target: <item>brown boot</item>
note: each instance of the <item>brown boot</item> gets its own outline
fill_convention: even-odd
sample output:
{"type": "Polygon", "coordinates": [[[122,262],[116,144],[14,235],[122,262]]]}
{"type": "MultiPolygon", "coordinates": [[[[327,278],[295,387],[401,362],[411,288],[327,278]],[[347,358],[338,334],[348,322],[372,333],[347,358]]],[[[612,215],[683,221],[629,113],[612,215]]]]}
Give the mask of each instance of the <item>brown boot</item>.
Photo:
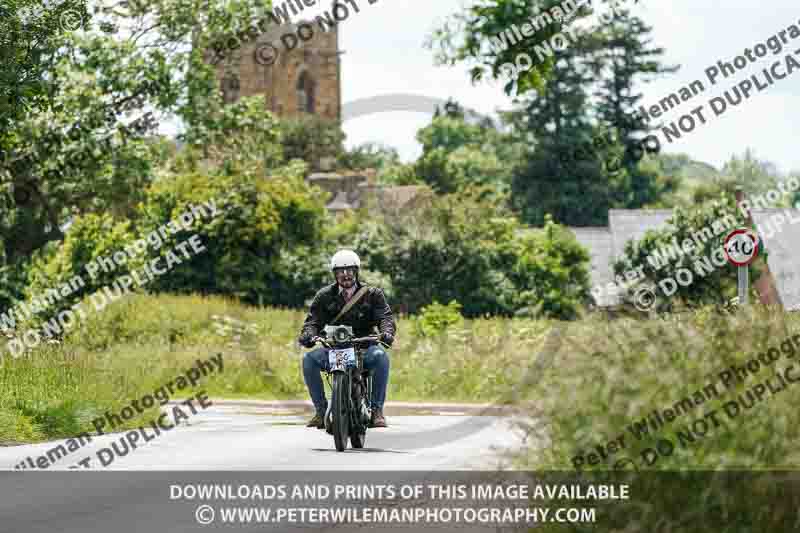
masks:
{"type": "Polygon", "coordinates": [[[371,421],[369,427],[372,428],[386,428],[387,424],[384,416],[381,409],[375,409],[372,413],[371,421]]]}
{"type": "Polygon", "coordinates": [[[306,424],[306,427],[312,427],[320,429],[324,429],[324,422],[323,415],[317,412],[312,419],[306,424]]]}

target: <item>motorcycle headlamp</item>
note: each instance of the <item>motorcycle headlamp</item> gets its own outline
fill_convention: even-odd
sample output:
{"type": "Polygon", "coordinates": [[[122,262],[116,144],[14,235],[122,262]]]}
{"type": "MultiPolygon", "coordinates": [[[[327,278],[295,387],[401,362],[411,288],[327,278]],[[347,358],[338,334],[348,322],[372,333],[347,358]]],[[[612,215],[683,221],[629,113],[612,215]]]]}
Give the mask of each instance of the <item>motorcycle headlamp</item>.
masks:
{"type": "Polygon", "coordinates": [[[335,341],[341,343],[347,341],[349,334],[347,328],[343,327],[338,327],[334,332],[333,336],[335,341]]]}
{"type": "Polygon", "coordinates": [[[329,325],[324,327],[324,331],[327,338],[332,339],[336,343],[342,344],[347,342],[353,335],[352,328],[349,326],[340,325],[338,326],[333,326],[329,325]]]}

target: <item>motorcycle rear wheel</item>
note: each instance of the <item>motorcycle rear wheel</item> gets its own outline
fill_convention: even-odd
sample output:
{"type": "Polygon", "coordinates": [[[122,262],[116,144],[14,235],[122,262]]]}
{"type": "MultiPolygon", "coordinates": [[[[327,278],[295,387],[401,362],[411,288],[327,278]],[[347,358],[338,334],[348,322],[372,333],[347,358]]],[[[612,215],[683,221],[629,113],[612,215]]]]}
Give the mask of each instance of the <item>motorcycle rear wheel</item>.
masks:
{"type": "Polygon", "coordinates": [[[332,406],[332,430],[335,444],[337,451],[342,452],[347,448],[347,442],[349,434],[350,419],[349,412],[349,374],[342,372],[338,372],[333,375],[331,404],[332,406]]]}

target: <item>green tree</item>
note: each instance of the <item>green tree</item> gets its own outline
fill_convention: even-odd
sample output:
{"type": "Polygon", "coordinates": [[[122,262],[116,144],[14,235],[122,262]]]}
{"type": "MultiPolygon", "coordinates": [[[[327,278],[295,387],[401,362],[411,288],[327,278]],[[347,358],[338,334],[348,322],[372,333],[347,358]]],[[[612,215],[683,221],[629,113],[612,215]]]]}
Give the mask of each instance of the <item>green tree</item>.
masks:
{"type": "Polygon", "coordinates": [[[223,294],[237,297],[250,304],[283,305],[303,303],[291,292],[293,287],[287,285],[286,258],[282,254],[298,246],[316,242],[321,238],[325,214],[323,197],[302,178],[304,166],[290,168],[280,179],[265,179],[257,172],[228,176],[186,175],[156,184],[148,191],[146,200],[143,204],[139,233],[144,236],[175,218],[193,204],[214,201],[220,214],[187,230],[172,235],[158,251],[149,250],[149,259],[164,257],[165,252],[195,233],[207,250],[152,282],[152,290],[182,293],[223,294]]]}
{"type": "MultiPolygon", "coordinates": [[[[673,208],[679,206],[688,208],[702,204],[718,197],[723,193],[723,189],[716,184],[720,181],[720,175],[718,170],[709,164],[693,160],[686,154],[673,154],[662,153],[653,155],[641,164],[651,166],[658,177],[657,183],[661,190],[657,200],[649,203],[647,207],[662,208],[673,208]]],[[[733,194],[734,188],[727,191],[733,194]]]]}
{"type": "MultiPolygon", "coordinates": [[[[743,190],[746,196],[759,196],[776,187],[786,177],[781,175],[774,164],[766,160],[758,159],[751,149],[746,149],[742,155],[733,155],[724,165],[721,171],[706,163],[694,161],[684,154],[661,154],[654,159],[658,165],[658,171],[664,180],[670,179],[674,181],[669,192],[658,205],[668,207],[680,205],[688,208],[714,199],[724,194],[732,197],[737,189],[743,190]]],[[[774,207],[786,207],[793,205],[791,196],[783,196],[774,207]]]]}
{"type": "Polygon", "coordinates": [[[0,154],[10,149],[15,143],[11,135],[11,127],[15,121],[42,107],[57,80],[49,74],[60,54],[68,28],[62,22],[62,16],[68,12],[74,14],[84,21],[90,19],[85,0],[67,0],[54,5],[44,5],[38,0],[8,0],[0,4],[0,55],[3,59],[3,68],[0,72],[0,154]]]}
{"type": "Polygon", "coordinates": [[[465,316],[474,317],[486,314],[510,316],[516,313],[572,319],[588,296],[587,256],[570,235],[571,243],[553,224],[542,232],[525,233],[519,222],[506,208],[506,199],[491,188],[470,187],[455,193],[439,196],[425,209],[407,215],[406,219],[393,223],[382,220],[370,220],[358,225],[355,238],[350,241],[365,263],[389,278],[397,300],[413,313],[434,302],[459,302],[465,316]]]}
{"type": "Polygon", "coordinates": [[[299,159],[304,160],[312,169],[319,169],[326,159],[330,159],[334,164],[342,158],[345,152],[343,146],[344,134],[337,122],[322,118],[315,115],[304,115],[280,120],[279,129],[280,135],[278,140],[283,149],[284,160],[299,159]]]}
{"type": "Polygon", "coordinates": [[[721,174],[741,188],[748,195],[757,195],[762,194],[776,187],[781,178],[777,169],[774,164],[768,161],[758,159],[752,149],[747,148],[741,156],[733,155],[723,166],[721,174]]]}
{"type": "Polygon", "coordinates": [[[636,90],[636,82],[649,81],[662,74],[676,72],[679,66],[665,66],[661,61],[665,52],[663,48],[651,46],[652,27],[648,26],[639,17],[632,15],[629,9],[620,8],[614,10],[594,32],[587,36],[587,63],[593,74],[599,80],[594,89],[594,116],[601,123],[615,130],[618,141],[625,149],[625,156],[622,161],[624,176],[617,176],[617,181],[622,187],[612,192],[611,206],[626,208],[638,208],[654,202],[670,190],[659,178],[657,170],[651,165],[642,162],[642,152],[655,153],[661,151],[657,136],[650,136],[647,143],[642,144],[651,128],[635,110],[644,95],[636,90]]]}
{"type": "Polygon", "coordinates": [[[400,163],[399,155],[396,149],[379,143],[367,142],[344,151],[340,157],[339,163],[342,167],[353,170],[373,168],[379,171],[389,166],[400,163]]]}
{"type": "Polygon", "coordinates": [[[565,162],[560,159],[559,154],[569,152],[573,145],[568,139],[554,140],[547,139],[542,141],[525,163],[516,170],[512,182],[512,202],[520,217],[526,223],[537,226],[542,226],[548,213],[559,223],[572,226],[603,225],[607,224],[608,209],[611,205],[609,178],[599,160],[569,160],[565,162]]]}
{"type": "Polygon", "coordinates": [[[511,183],[513,204],[525,222],[536,225],[542,225],[548,212],[559,223],[570,225],[603,225],[607,219],[607,211],[611,204],[610,177],[603,167],[602,156],[615,148],[611,147],[601,153],[593,150],[585,154],[577,152],[575,146],[593,146],[592,139],[600,134],[600,130],[592,125],[587,109],[590,74],[581,60],[582,49],[574,47],[563,51],[552,69],[543,89],[534,94],[527,94],[517,99],[515,109],[505,116],[518,136],[535,145],[522,165],[516,166],[511,183]]]}
{"type": "MultiPolygon", "coordinates": [[[[535,46],[549,45],[550,38],[564,30],[565,20],[555,13],[555,21],[548,13],[549,23],[546,18],[536,24],[540,27],[532,35],[515,43],[510,43],[506,32],[513,24],[520,28],[531,20],[536,14],[553,8],[562,2],[558,0],[490,0],[479,2],[473,2],[460,12],[453,15],[439,28],[429,36],[426,45],[434,50],[437,63],[445,65],[470,64],[470,77],[475,82],[485,79],[501,80],[506,82],[504,89],[507,94],[521,94],[535,88],[541,88],[549,75],[555,61],[553,57],[545,56],[542,62],[537,63],[535,59],[533,67],[514,79],[506,78],[505,64],[515,64],[520,54],[527,54],[532,58],[538,58],[535,46]]],[[[591,13],[587,7],[581,7],[575,17],[581,18],[591,13]]]]}
{"type": "MultiPolygon", "coordinates": [[[[642,19],[631,14],[630,9],[620,8],[613,11],[605,21],[589,34],[585,45],[589,52],[587,62],[593,74],[599,81],[594,90],[595,102],[595,115],[598,120],[616,129],[618,138],[623,145],[632,149],[652,128],[635,112],[644,94],[636,90],[637,81],[649,81],[662,74],[676,72],[680,66],[666,66],[661,62],[665,49],[651,46],[652,27],[646,25],[642,19]]],[[[633,162],[634,158],[628,153],[628,162],[633,162]]]]}
{"type": "Polygon", "coordinates": [[[425,182],[416,175],[416,165],[412,163],[396,163],[387,165],[377,172],[377,180],[379,184],[390,186],[421,185],[425,182]]]}
{"type": "MultiPolygon", "coordinates": [[[[659,62],[664,50],[650,45],[651,29],[627,10],[614,6],[609,15],[581,30],[570,26],[568,45],[507,84],[506,91],[516,90],[515,108],[504,117],[512,127],[514,136],[530,147],[522,164],[515,165],[511,181],[513,204],[526,222],[542,225],[546,213],[552,213],[558,222],[569,224],[604,224],[609,207],[636,208],[654,203],[677,185],[673,181],[662,180],[652,164],[642,164],[641,135],[647,132],[647,125],[630,117],[642,95],[634,90],[634,83],[675,69],[659,62]],[[587,197],[593,200],[590,208],[581,199],[587,197]],[[592,96],[598,105],[588,105],[592,96]]],[[[507,46],[510,25],[524,26],[534,13],[554,8],[559,3],[546,0],[523,2],[497,0],[487,3],[475,3],[453,18],[431,38],[431,43],[440,46],[440,58],[447,62],[476,61],[472,77],[477,80],[487,74],[498,77],[504,63],[513,62],[521,53],[536,56],[533,46],[564,28],[564,19],[552,21],[530,37],[507,46]]],[[[449,178],[444,154],[432,152],[424,161],[438,179],[449,178]]],[[[591,6],[583,6],[574,17],[580,18],[592,13],[591,6]]],[[[608,7],[595,2],[600,11],[608,11],[608,7]]]]}
{"type": "MultiPolygon", "coordinates": [[[[617,275],[638,269],[644,274],[643,285],[656,287],[659,309],[669,310],[681,307],[696,307],[709,304],[725,304],[736,295],[736,268],[727,263],[708,272],[708,266],[725,261],[721,251],[724,238],[733,228],[742,226],[744,221],[736,206],[733,195],[727,194],[689,210],[678,206],[665,229],[648,231],[643,239],[636,242],[630,241],[625,244],[623,257],[614,264],[614,270],[617,275]],[[689,285],[664,280],[668,278],[674,280],[679,269],[688,269],[692,275],[692,281],[689,285]],[[707,227],[713,236],[707,239],[699,246],[692,237],[702,232],[707,227]],[[692,245],[684,245],[687,239],[692,245]]],[[[765,255],[762,248],[759,259],[752,265],[754,280],[760,276],[765,255]]]]}
{"type": "Polygon", "coordinates": [[[422,154],[415,164],[415,174],[436,191],[442,193],[451,193],[468,186],[492,186],[503,192],[508,189],[513,167],[520,159],[524,149],[518,141],[507,133],[499,131],[495,125],[488,121],[472,123],[460,106],[454,102],[449,102],[444,111],[438,110],[429,125],[419,130],[416,137],[422,146],[422,154]]]}
{"type": "Polygon", "coordinates": [[[24,299],[24,291],[29,282],[28,281],[29,260],[20,259],[15,263],[10,263],[6,261],[0,261],[0,312],[10,309],[17,301],[24,299]]]}
{"type": "Polygon", "coordinates": [[[379,143],[368,142],[355,147],[349,150],[345,150],[339,160],[339,165],[345,169],[354,170],[375,169],[377,182],[382,185],[392,186],[413,185],[424,183],[416,175],[414,165],[402,162],[396,149],[379,143]]]}
{"type": "Polygon", "coordinates": [[[20,23],[20,10],[35,3],[21,0],[5,5],[0,38],[4,61],[0,92],[2,111],[0,133],[0,230],[6,261],[15,262],[52,241],[62,241],[64,224],[77,215],[109,211],[129,216],[154,176],[154,166],[161,154],[161,142],[149,140],[160,118],[177,115],[187,127],[180,141],[199,150],[216,131],[235,129],[224,123],[225,116],[208,51],[210,42],[235,32],[244,22],[258,17],[258,6],[248,3],[209,3],[163,1],[122,3],[111,9],[97,9],[88,14],[83,1],[71,0],[31,22],[20,23]],[[83,27],[78,31],[64,31],[60,12],[76,8],[83,17],[83,27]]]}
{"type": "Polygon", "coordinates": [[[219,173],[230,176],[246,173],[255,173],[266,177],[276,168],[287,163],[296,146],[285,147],[287,123],[279,120],[263,106],[263,100],[258,97],[247,97],[216,110],[214,120],[210,120],[202,129],[198,128],[184,136],[185,145],[160,170],[175,174],[194,173],[198,172],[219,173]]]}
{"type": "Polygon", "coordinates": [[[57,301],[38,317],[47,319],[105,286],[111,286],[120,276],[128,274],[142,265],[141,258],[135,258],[112,269],[103,268],[92,271],[92,276],[86,269],[87,265],[102,257],[111,257],[116,252],[122,251],[126,245],[134,240],[135,234],[130,221],[118,221],[108,213],[77,215],[71,222],[62,243],[50,243],[36,253],[29,274],[30,281],[25,293],[26,299],[43,297],[50,291],[58,291],[77,276],[83,281],[78,288],[67,295],[62,293],[57,301]]]}
{"type": "Polygon", "coordinates": [[[589,301],[589,255],[568,229],[553,222],[552,217],[547,217],[543,228],[515,236],[510,245],[513,268],[510,277],[518,292],[516,307],[516,315],[552,317],[564,319],[574,319],[578,317],[582,305],[589,301]]]}

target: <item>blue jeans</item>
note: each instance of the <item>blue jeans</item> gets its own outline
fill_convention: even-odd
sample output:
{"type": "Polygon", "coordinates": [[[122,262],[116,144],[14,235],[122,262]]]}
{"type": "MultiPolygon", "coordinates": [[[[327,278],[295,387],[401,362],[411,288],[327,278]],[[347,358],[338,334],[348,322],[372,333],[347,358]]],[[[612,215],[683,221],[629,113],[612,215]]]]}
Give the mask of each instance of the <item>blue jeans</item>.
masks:
{"type": "MultiPolygon", "coordinates": [[[[324,413],[327,408],[327,401],[320,371],[329,369],[328,348],[318,348],[305,354],[303,361],[303,376],[317,413],[324,413]]],[[[364,369],[373,370],[373,388],[370,403],[372,408],[382,409],[385,400],[390,368],[389,355],[381,345],[373,345],[368,348],[364,357],[364,369]]]]}

